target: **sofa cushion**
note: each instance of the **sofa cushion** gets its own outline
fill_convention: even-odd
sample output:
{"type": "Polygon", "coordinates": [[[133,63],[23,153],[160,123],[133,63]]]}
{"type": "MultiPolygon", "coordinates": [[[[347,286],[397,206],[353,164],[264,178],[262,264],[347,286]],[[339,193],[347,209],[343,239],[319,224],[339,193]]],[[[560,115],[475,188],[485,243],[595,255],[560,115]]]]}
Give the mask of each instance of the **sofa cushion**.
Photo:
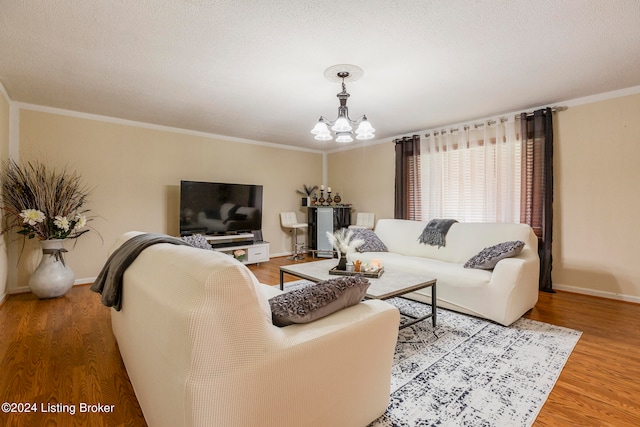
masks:
{"type": "Polygon", "coordinates": [[[308,323],[350,306],[357,304],[363,299],[370,284],[367,278],[356,276],[351,277],[341,277],[324,281],[314,285],[284,293],[269,299],[272,315],[273,324],[277,326],[284,326],[301,323],[308,323]]]}
{"type": "Polygon", "coordinates": [[[518,255],[524,246],[524,242],[520,241],[509,241],[485,248],[467,261],[464,265],[465,268],[493,269],[498,262],[502,259],[518,255]]]}
{"type": "Polygon", "coordinates": [[[387,247],[373,231],[368,229],[352,229],[353,233],[353,239],[360,239],[365,240],[363,244],[355,249],[359,252],[388,252],[387,247]]]}

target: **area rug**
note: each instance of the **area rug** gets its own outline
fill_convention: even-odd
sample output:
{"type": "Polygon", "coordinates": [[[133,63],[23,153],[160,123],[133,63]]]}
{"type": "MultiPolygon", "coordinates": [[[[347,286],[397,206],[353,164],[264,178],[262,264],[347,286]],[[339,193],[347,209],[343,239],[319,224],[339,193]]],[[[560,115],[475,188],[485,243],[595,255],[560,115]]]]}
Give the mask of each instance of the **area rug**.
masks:
{"type": "MultiPolygon", "coordinates": [[[[580,337],[582,332],[522,318],[508,328],[485,320],[438,308],[437,325],[434,329],[430,319],[400,330],[392,370],[390,405],[384,415],[372,423],[371,427],[411,426],[528,426],[532,425],[553,387],[568,358],[580,337]]],[[[400,298],[386,300],[399,308],[401,312],[412,314],[430,313],[431,306],[400,298]]],[[[312,284],[312,283],[303,280],[285,284],[285,291],[312,284]]]]}

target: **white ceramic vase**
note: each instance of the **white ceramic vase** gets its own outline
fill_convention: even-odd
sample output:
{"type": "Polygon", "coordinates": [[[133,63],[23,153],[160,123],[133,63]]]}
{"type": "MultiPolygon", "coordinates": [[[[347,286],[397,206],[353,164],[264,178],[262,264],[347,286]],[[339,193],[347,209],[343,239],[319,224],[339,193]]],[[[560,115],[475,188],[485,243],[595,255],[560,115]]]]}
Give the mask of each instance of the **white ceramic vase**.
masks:
{"type": "Polygon", "coordinates": [[[59,297],[65,295],[74,284],[75,274],[66,264],[63,257],[63,252],[65,252],[63,245],[64,240],[58,239],[51,239],[49,240],[41,240],[40,243],[42,250],[42,258],[39,264],[29,279],[28,283],[31,291],[41,299],[59,297]]]}

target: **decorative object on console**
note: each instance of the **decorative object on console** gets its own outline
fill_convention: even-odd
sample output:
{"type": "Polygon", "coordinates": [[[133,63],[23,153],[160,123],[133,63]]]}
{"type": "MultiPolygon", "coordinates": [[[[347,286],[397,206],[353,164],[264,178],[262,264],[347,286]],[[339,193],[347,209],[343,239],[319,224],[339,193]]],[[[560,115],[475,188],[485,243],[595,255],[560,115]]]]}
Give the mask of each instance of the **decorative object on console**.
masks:
{"type": "Polygon", "coordinates": [[[500,260],[518,255],[522,250],[525,245],[523,241],[509,241],[485,248],[466,262],[463,267],[467,268],[488,269],[493,269],[500,260]]]}
{"type": "Polygon", "coordinates": [[[333,139],[329,130],[328,126],[330,126],[336,137],[336,142],[352,142],[353,126],[358,126],[355,132],[357,140],[366,140],[374,138],[374,134],[375,130],[364,115],[355,120],[350,119],[348,112],[347,100],[350,95],[346,90],[345,79],[352,81],[358,80],[363,74],[363,70],[355,65],[345,64],[338,64],[326,69],[324,73],[325,77],[331,81],[338,81],[342,80],[342,91],[337,94],[340,104],[338,111],[338,116],[335,121],[331,121],[322,116],[311,132],[315,135],[314,139],[322,141],[333,139]]]}
{"type": "Polygon", "coordinates": [[[41,298],[52,298],[62,296],[73,286],[75,275],[65,262],[63,256],[63,240],[68,239],[76,239],[90,230],[83,229],[90,220],[85,216],[90,210],[83,207],[89,192],[79,175],[65,168],[60,171],[48,168],[45,164],[38,162],[29,162],[21,166],[12,160],[3,164],[0,180],[2,193],[2,209],[5,214],[6,225],[2,230],[2,235],[18,227],[17,233],[30,239],[35,238],[41,241],[42,260],[29,279],[29,285],[34,293],[41,298]]]}
{"type": "Polygon", "coordinates": [[[315,192],[318,188],[317,184],[312,186],[303,185],[302,189],[295,190],[299,193],[306,197],[304,197],[302,202],[302,206],[309,206],[310,204],[311,197],[315,192]]]}
{"type": "Polygon", "coordinates": [[[340,253],[340,260],[337,269],[345,272],[346,268],[347,256],[350,253],[355,252],[358,247],[364,243],[364,239],[353,239],[354,232],[351,229],[344,228],[332,233],[327,231],[326,234],[330,244],[335,249],[340,253]]]}
{"type": "Polygon", "coordinates": [[[458,221],[454,219],[431,219],[417,240],[421,243],[439,247],[445,246],[446,243],[445,238],[448,231],[451,226],[458,221]]]}
{"type": "Polygon", "coordinates": [[[243,249],[238,249],[234,251],[233,250],[233,255],[237,260],[242,261],[244,260],[246,253],[243,249]]]}
{"type": "Polygon", "coordinates": [[[285,326],[297,323],[308,323],[350,306],[357,304],[363,299],[370,284],[366,278],[356,276],[354,277],[343,277],[324,281],[317,284],[288,292],[269,299],[272,315],[273,324],[277,326],[285,326]]]}
{"type": "Polygon", "coordinates": [[[339,205],[340,204],[342,200],[339,194],[340,193],[336,193],[336,195],[333,200],[336,205],[339,205]]]}

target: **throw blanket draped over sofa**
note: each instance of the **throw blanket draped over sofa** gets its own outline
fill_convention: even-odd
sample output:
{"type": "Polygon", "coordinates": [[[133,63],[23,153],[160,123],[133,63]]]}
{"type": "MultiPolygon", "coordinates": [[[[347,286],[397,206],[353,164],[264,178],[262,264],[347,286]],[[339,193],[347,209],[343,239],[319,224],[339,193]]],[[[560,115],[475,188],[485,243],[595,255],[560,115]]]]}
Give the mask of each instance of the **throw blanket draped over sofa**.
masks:
{"type": "Polygon", "coordinates": [[[125,242],[115,251],[111,255],[107,261],[90,289],[102,295],[101,300],[103,304],[108,307],[114,307],[115,310],[120,311],[122,306],[121,293],[122,295],[122,279],[125,271],[141,252],[149,246],[160,243],[169,243],[179,245],[188,245],[184,241],[164,234],[141,234],[133,237],[125,242]]]}
{"type": "MultiPolygon", "coordinates": [[[[437,306],[488,319],[508,326],[536,305],[538,297],[539,261],[537,253],[537,238],[530,226],[523,224],[495,223],[451,223],[446,235],[446,242],[444,246],[424,244],[419,241],[428,223],[423,221],[414,221],[395,219],[382,219],[377,222],[374,233],[386,247],[387,252],[366,252],[349,254],[348,259],[369,262],[374,259],[380,260],[385,269],[395,269],[437,278],[437,306]],[[498,261],[493,269],[464,268],[464,264],[485,248],[511,241],[525,242],[522,250],[515,256],[498,261]]],[[[430,289],[407,294],[409,298],[430,303],[430,289]]]]}

